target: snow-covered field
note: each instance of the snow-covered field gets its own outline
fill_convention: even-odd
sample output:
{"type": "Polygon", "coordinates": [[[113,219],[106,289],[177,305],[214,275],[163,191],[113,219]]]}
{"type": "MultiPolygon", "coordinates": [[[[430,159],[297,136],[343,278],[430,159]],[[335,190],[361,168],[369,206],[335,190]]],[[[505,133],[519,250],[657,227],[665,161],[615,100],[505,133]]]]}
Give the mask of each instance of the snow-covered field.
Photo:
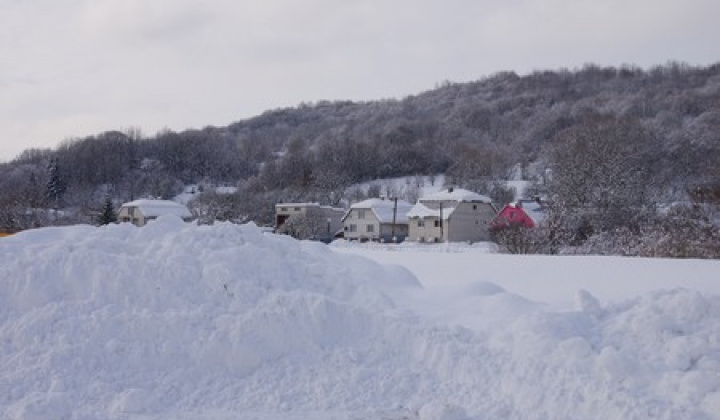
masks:
{"type": "Polygon", "coordinates": [[[0,418],[12,420],[59,419],[221,419],[375,419],[379,420],[606,419],[720,419],[720,261],[631,259],[627,258],[514,256],[495,254],[490,245],[361,245],[338,242],[329,246],[266,234],[251,225],[194,226],[172,218],[162,218],[143,228],[125,225],[39,229],[0,239],[0,418]]]}

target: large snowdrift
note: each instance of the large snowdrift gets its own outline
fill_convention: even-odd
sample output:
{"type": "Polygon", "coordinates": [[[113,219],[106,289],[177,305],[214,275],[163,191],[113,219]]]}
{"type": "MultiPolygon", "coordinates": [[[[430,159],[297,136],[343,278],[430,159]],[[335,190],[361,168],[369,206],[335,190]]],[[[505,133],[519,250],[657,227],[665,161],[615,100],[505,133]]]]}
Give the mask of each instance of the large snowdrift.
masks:
{"type": "Polygon", "coordinates": [[[324,245],[265,234],[252,225],[194,226],[173,218],[162,218],[143,228],[125,225],[39,229],[0,240],[0,418],[20,420],[49,419],[244,419],[316,418],[321,419],[609,419],[714,419],[720,412],[720,299],[687,290],[660,291],[629,301],[605,306],[587,292],[579,293],[577,309],[558,313],[483,281],[467,289],[462,311],[484,327],[476,329],[441,323],[428,315],[434,299],[407,270],[336,252],[324,245]]]}

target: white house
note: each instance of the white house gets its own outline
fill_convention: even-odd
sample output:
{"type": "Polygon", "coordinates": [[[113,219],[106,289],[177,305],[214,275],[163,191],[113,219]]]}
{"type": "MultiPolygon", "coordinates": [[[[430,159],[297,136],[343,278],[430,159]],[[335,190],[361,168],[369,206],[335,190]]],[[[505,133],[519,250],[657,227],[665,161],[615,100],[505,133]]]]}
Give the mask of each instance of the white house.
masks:
{"type": "Polygon", "coordinates": [[[489,225],[497,213],[497,211],[490,198],[467,190],[450,188],[424,197],[408,212],[409,226],[409,240],[424,242],[457,242],[462,241],[473,242],[490,240],[489,225]]]}
{"type": "Polygon", "coordinates": [[[275,207],[275,223],[274,230],[276,233],[287,234],[302,239],[315,239],[330,243],[336,232],[340,231],[342,227],[341,219],[345,213],[344,209],[327,206],[323,206],[318,203],[278,203],[275,207]]]}
{"type": "Polygon", "coordinates": [[[187,221],[192,219],[192,215],[186,206],[169,200],[140,199],[123,204],[118,212],[118,220],[121,222],[129,222],[139,226],[144,226],[149,221],[155,219],[160,216],[167,215],[175,215],[187,221]]]}
{"type": "Polygon", "coordinates": [[[408,236],[408,219],[407,214],[413,205],[401,199],[372,198],[352,205],[342,220],[344,225],[344,238],[352,240],[367,240],[389,242],[401,242],[408,236]]]}

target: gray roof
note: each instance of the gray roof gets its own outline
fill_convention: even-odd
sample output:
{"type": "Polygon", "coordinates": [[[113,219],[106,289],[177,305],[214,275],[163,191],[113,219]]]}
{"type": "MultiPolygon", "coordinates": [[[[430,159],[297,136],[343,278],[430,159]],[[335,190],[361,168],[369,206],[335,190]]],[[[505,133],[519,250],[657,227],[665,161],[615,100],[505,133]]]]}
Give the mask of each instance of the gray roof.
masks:
{"type": "MultiPolygon", "coordinates": [[[[362,209],[371,210],[375,215],[378,220],[382,223],[392,223],[395,204],[393,199],[372,198],[352,205],[350,207],[350,212],[354,209],[362,209]]],[[[413,206],[405,200],[397,199],[397,208],[395,216],[396,223],[403,224],[408,224],[408,218],[407,214],[413,206]]],[[[347,217],[348,212],[343,220],[347,217]]]]}

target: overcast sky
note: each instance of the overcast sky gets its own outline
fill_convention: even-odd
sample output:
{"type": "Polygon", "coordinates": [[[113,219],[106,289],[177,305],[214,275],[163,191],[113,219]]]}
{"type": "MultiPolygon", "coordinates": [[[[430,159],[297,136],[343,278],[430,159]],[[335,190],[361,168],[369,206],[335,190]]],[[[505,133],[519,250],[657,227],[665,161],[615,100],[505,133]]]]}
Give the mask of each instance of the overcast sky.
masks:
{"type": "Polygon", "coordinates": [[[699,66],[720,62],[720,0],[205,0],[0,0],[0,161],[11,159],[26,148],[55,146],[64,139],[82,137],[104,131],[139,127],[146,136],[166,127],[175,130],[227,124],[276,108],[320,100],[399,98],[427,90],[445,80],[460,82],[474,80],[508,69],[523,74],[539,69],[578,68],[589,62],[605,65],[635,64],[645,68],[675,59],[699,66]]]}

